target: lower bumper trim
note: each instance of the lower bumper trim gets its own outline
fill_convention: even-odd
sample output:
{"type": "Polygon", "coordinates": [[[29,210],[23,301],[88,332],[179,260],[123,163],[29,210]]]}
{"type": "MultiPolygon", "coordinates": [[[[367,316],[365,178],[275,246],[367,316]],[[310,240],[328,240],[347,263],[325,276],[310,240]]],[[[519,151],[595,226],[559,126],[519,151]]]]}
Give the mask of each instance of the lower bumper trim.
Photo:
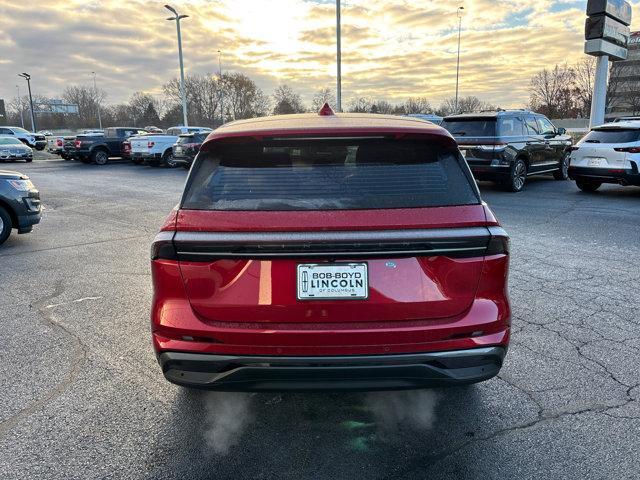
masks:
{"type": "Polygon", "coordinates": [[[179,385],[222,391],[362,391],[411,389],[462,385],[486,380],[497,375],[502,365],[506,351],[506,347],[495,346],[465,350],[395,355],[309,357],[242,356],[199,354],[179,352],[161,352],[157,358],[168,381],[179,385]]]}

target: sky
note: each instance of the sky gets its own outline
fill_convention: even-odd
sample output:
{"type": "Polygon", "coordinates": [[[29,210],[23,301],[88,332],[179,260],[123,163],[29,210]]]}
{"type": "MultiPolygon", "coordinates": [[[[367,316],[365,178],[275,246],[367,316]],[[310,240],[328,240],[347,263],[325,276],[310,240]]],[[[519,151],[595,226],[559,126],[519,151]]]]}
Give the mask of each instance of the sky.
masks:
{"type": "MultiPolygon", "coordinates": [[[[342,41],[343,105],[360,96],[400,103],[409,97],[426,97],[435,105],[454,94],[457,44],[457,7],[463,5],[461,48],[460,95],[475,95],[488,102],[505,107],[522,107],[527,103],[529,79],[538,70],[559,63],[577,63],[582,57],[586,1],[550,0],[342,0],[342,41]]],[[[69,84],[91,84],[95,70],[98,86],[108,92],[107,103],[123,102],[137,90],[160,96],[162,84],[179,74],[175,23],[166,21],[165,1],[137,0],[0,0],[0,98],[15,98],[17,84],[24,95],[27,85],[17,74],[26,71],[32,75],[32,92],[56,99],[69,84]]],[[[270,96],[277,85],[285,83],[301,94],[307,105],[316,90],[336,87],[335,0],[168,0],[180,13],[190,15],[182,23],[185,72],[195,74],[218,73],[218,53],[220,49],[223,71],[242,72],[253,79],[270,96]]],[[[640,0],[634,0],[634,17],[640,30],[640,0]]]]}

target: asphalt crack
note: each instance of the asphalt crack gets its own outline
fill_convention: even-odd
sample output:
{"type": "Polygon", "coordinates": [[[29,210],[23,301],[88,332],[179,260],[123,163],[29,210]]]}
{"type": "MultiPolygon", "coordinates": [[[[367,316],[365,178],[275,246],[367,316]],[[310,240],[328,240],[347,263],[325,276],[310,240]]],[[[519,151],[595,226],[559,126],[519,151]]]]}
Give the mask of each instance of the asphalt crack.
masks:
{"type": "Polygon", "coordinates": [[[56,329],[62,332],[71,339],[74,345],[74,350],[72,356],[72,364],[65,378],[43,396],[39,398],[4,421],[0,422],[0,435],[3,435],[14,427],[22,420],[28,417],[44,406],[63,394],[74,382],[78,376],[87,357],[87,347],[78,336],[65,326],[54,319],[53,310],[45,308],[51,301],[60,296],[65,292],[63,281],[59,280],[56,284],[53,293],[34,302],[32,306],[46,323],[56,329]]]}

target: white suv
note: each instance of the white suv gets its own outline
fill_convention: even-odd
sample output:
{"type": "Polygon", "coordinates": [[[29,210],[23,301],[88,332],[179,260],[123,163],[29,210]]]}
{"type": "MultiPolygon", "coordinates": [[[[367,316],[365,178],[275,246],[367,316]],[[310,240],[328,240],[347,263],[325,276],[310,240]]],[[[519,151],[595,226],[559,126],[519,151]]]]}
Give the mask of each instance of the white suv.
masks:
{"type": "Polygon", "coordinates": [[[640,121],[621,121],[595,127],[572,148],[568,173],[570,178],[576,181],[577,186],[582,190],[592,192],[596,190],[604,183],[640,186],[640,121]]]}
{"type": "Polygon", "coordinates": [[[0,135],[10,135],[20,140],[24,144],[36,150],[43,150],[47,145],[46,138],[44,135],[30,132],[21,127],[11,126],[2,126],[0,129],[0,135]]]}

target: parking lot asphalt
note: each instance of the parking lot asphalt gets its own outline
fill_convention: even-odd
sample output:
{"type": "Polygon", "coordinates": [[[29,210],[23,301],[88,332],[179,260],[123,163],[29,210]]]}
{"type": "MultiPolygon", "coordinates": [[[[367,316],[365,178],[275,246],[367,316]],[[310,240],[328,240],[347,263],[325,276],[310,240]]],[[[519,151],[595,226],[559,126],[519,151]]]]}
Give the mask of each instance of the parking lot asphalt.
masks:
{"type": "Polygon", "coordinates": [[[469,387],[421,391],[360,394],[231,394],[186,391],[165,381],[152,353],[149,330],[150,285],[149,245],[164,217],[178,200],[186,175],[184,169],[157,169],[118,162],[101,167],[41,157],[32,164],[0,164],[0,168],[28,173],[41,192],[46,210],[41,224],[29,235],[13,235],[0,250],[0,404],[0,479],[121,478],[312,479],[581,478],[637,478],[640,470],[640,294],[640,188],[605,186],[595,194],[580,193],[572,182],[558,182],[546,177],[533,178],[520,194],[505,193],[483,182],[481,192],[512,237],[511,297],[514,315],[512,343],[500,377],[469,387]]]}

